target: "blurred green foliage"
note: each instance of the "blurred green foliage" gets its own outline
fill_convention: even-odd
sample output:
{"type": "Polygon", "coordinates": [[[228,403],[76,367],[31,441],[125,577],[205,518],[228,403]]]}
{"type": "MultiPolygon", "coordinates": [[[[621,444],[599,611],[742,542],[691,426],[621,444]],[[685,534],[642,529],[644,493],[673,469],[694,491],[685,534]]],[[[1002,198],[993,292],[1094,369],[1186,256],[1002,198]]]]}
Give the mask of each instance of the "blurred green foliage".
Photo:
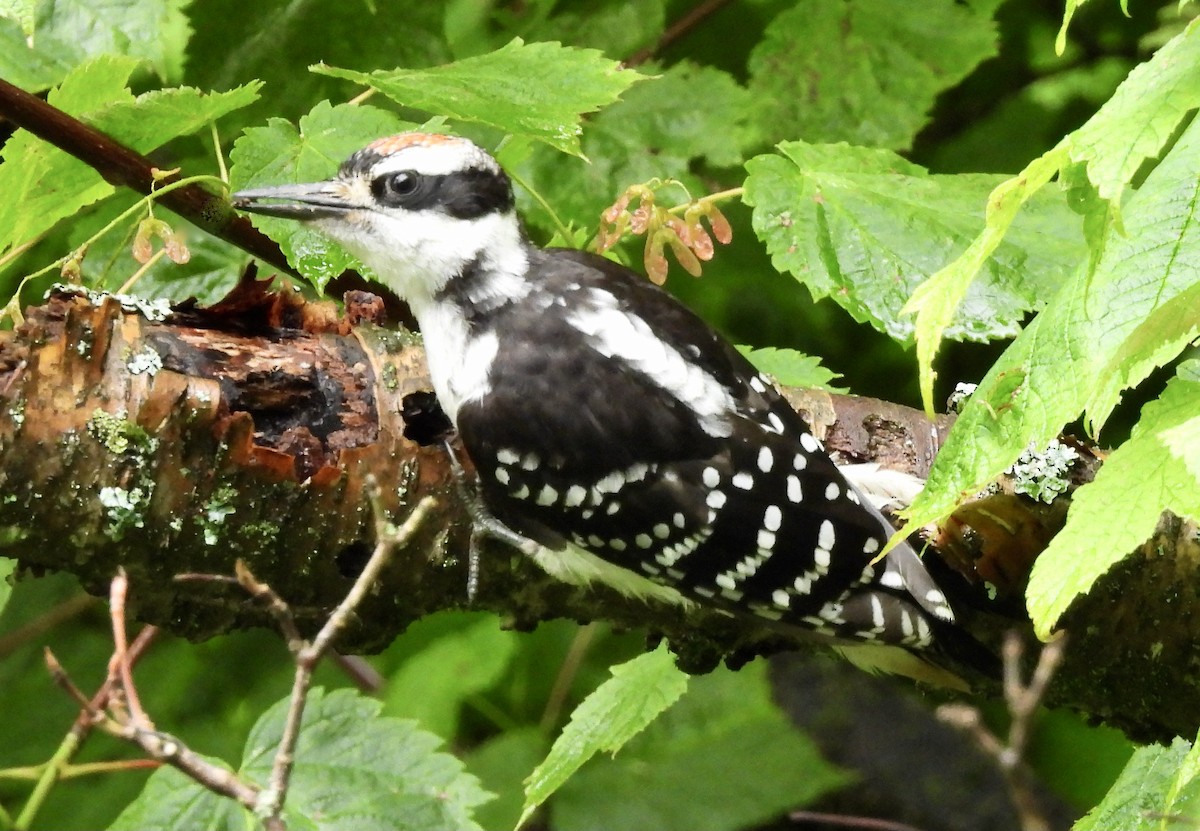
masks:
{"type": "MultiPolygon", "coordinates": [[[[864,0],[740,0],[692,20],[692,0],[524,0],[237,2],[230,0],[11,0],[0,3],[0,76],[86,117],[186,174],[220,174],[214,135],[238,186],[326,176],[364,137],[437,118],[493,148],[522,183],[518,202],[534,238],[590,239],[602,210],[628,186],[655,178],[680,182],[659,192],[665,204],[744,185],[748,161],[777,217],[845,191],[837,214],[817,210],[798,236],[833,216],[829,243],[805,249],[770,229],[739,200],[721,204],[735,232],[696,281],[674,269],[668,287],[738,343],[814,354],[853,391],[913,405],[919,401],[909,319],[898,314],[915,280],[946,264],[980,229],[987,192],[1088,122],[1134,69],[1165,44],[1194,55],[1196,36],[1181,36],[1193,11],[1168,0],[1131,5],[1095,0],[1076,11],[1061,54],[1054,51],[1062,10],[1033,0],[942,0],[892,9],[864,0]],[[471,57],[500,80],[550,85],[569,63],[573,86],[534,122],[525,119],[520,96],[466,101],[418,94],[430,77],[462,77],[421,71],[471,57]],[[878,240],[882,221],[896,236],[866,251],[874,283],[840,277],[828,264],[860,230],[878,240]],[[489,56],[516,38],[543,63],[497,69],[489,56]],[[350,108],[364,81],[375,78],[386,93],[350,108]],[[647,80],[615,73],[615,62],[632,59],[647,80]],[[337,71],[308,72],[319,61],[337,71]]],[[[423,620],[373,661],[386,679],[382,718],[413,719],[443,739],[496,798],[474,810],[482,828],[510,828],[522,810],[521,788],[576,705],[645,647],[642,636],[560,623],[517,635],[486,615],[456,614],[423,620]]],[[[549,801],[539,827],[568,829],[655,822],[659,828],[698,827],[688,809],[707,796],[717,801],[705,828],[741,828],[802,802],[844,781],[774,709],[761,666],[695,681],[681,703],[613,759],[594,758],[549,801]],[[763,774],[754,763],[765,758],[779,771],[763,774]]],[[[30,782],[3,773],[48,760],[76,715],[72,702],[51,687],[40,652],[48,644],[85,690],[99,684],[111,647],[103,606],[78,604],[78,589],[68,577],[24,577],[0,595],[0,806],[15,817],[30,794],[30,782]]],[[[289,687],[292,666],[277,634],[251,631],[199,645],[166,640],[137,669],[145,704],[158,723],[204,753],[237,767],[253,727],[289,687]]],[[[83,167],[18,133],[7,139],[0,168],[0,295],[35,304],[58,270],[22,284],[22,279],[75,249],[135,203],[83,167]]],[[[995,282],[979,281],[958,335],[984,341],[1017,333],[1115,219],[1085,171],[1064,166],[1061,190],[1043,193],[993,262],[995,282]]],[[[1101,799],[1130,749],[1124,740],[1057,713],[1039,732],[1031,761],[1082,811],[1101,799]]],[[[193,254],[186,266],[159,260],[136,283],[138,294],[214,301],[230,286],[247,259],[239,252],[177,222],[193,254]]],[[[148,774],[120,772],[58,783],[30,828],[103,828],[131,803],[148,774]]],[[[1128,228],[1138,229],[1138,206],[1168,197],[1152,173],[1170,143],[1193,146],[1196,126],[1180,113],[1110,186],[1151,189],[1129,198],[1128,228]]],[[[1171,360],[1194,335],[1182,304],[1147,336],[1119,347],[1124,387],[1171,360]]],[[[135,228],[127,222],[91,243],[81,276],[91,286],[115,290],[139,267],[128,250],[135,228]]],[[[1122,782],[1171,790],[1159,803],[1177,809],[1191,782],[1153,773],[1192,757],[1184,745],[1133,760],[1122,782]]],[[[944,344],[937,361],[944,385],[983,378],[1005,344],[944,344]]],[[[284,239],[285,250],[320,283],[349,261],[313,238],[284,239]]],[[[95,735],[77,761],[134,758],[129,747],[95,735]]],[[[1186,422],[1155,448],[1175,459],[1189,488],[1186,422]]],[[[1158,389],[1127,396],[1110,420],[1119,436],[1158,389]]],[[[372,722],[379,719],[363,700],[330,691],[321,704],[372,722]]],[[[1172,404],[1188,413],[1194,381],[1185,370],[1172,387],[1172,404]]],[[[790,371],[812,368],[791,353],[763,353],[790,371]]],[[[1110,411],[1121,389],[1081,390],[1110,411]]],[[[1185,64],[1179,102],[1195,91],[1196,64],[1185,64]]],[[[637,266],[643,242],[636,238],[615,253],[637,266]]],[[[335,691],[348,683],[326,666],[317,682],[335,691]]],[[[1135,105],[1148,91],[1132,86],[1129,119],[1145,122],[1135,105]]],[[[1048,430],[1079,417],[1080,408],[1064,407],[1048,430]]],[[[1111,795],[1098,817],[1120,815],[1111,795]]],[[[1049,594],[1057,593],[1063,575],[1050,571],[1049,594]]]]}

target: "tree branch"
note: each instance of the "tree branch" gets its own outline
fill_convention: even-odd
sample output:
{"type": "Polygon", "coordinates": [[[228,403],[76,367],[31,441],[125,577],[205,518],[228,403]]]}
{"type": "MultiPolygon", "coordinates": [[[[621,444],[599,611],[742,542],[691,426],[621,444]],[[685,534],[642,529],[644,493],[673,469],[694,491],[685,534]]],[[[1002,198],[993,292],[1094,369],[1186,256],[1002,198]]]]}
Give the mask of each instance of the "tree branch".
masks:
{"type": "MultiPolygon", "coordinates": [[[[0,115],[6,119],[91,166],[110,184],[148,195],[158,187],[179,180],[179,174],[156,178],[160,171],[151,159],[125,146],[103,133],[0,78],[0,115]]],[[[198,185],[188,185],[159,196],[158,203],[205,231],[235,246],[287,274],[300,277],[275,242],[256,229],[246,217],[234,211],[227,195],[213,193],[198,185]]],[[[330,281],[330,290],[337,292],[366,288],[366,281],[354,271],[347,271],[330,281]]],[[[393,304],[393,315],[405,320],[405,312],[393,304]]]]}
{"type": "MultiPolygon", "coordinates": [[[[326,307],[265,291],[261,283],[246,283],[237,295],[211,312],[188,307],[168,321],[149,321],[114,301],[59,294],[0,345],[0,472],[8,483],[0,514],[0,552],[32,566],[71,570],[96,594],[107,590],[108,578],[122,564],[137,589],[135,614],[195,638],[271,621],[268,611],[240,602],[241,588],[222,583],[178,584],[170,578],[185,572],[231,573],[238,557],[287,599],[299,634],[315,634],[348,591],[374,547],[367,475],[378,477],[383,511],[392,516],[432,494],[439,503],[415,540],[384,573],[383,590],[368,597],[344,634],[343,647],[366,652],[383,647],[412,621],[436,610],[466,607],[468,521],[441,448],[418,446],[404,437],[406,397],[428,388],[422,352],[413,338],[366,323],[353,329],[326,307]]],[[[1199,625],[1186,616],[1170,626],[1130,626],[1165,596],[1164,585],[1188,585],[1192,526],[1167,515],[1156,539],[1101,584],[1065,618],[1073,641],[1047,700],[1084,709],[1141,736],[1188,734],[1200,723],[1200,697],[1179,694],[1200,684],[1178,664],[1155,656],[1191,654],[1199,625]]],[[[501,545],[486,546],[475,607],[496,611],[518,629],[555,617],[611,622],[665,634],[691,670],[797,647],[798,639],[747,620],[624,598],[601,587],[582,588],[559,583],[501,545]]],[[[958,571],[978,579],[977,565],[1001,591],[1001,597],[963,615],[972,635],[991,643],[1012,626],[1028,566],[1065,517],[1066,497],[1046,506],[1004,489],[968,505],[941,529],[927,529],[932,566],[949,559],[958,571]]],[[[874,461],[921,475],[927,469],[949,420],[931,424],[915,411],[882,402],[793,389],[787,393],[831,450],[850,461],[874,461]]],[[[1089,457],[1075,475],[1087,481],[1097,462],[1089,457]]]]}

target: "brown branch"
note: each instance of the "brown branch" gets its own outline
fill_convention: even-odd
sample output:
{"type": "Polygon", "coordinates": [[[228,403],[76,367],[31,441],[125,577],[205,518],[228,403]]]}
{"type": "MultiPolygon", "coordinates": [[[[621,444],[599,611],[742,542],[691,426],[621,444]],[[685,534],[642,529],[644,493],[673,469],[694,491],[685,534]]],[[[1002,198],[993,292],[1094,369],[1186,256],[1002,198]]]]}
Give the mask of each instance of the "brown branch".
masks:
{"type": "Polygon", "coordinates": [[[692,8],[678,20],[666,28],[655,44],[638,51],[623,62],[626,67],[638,66],[654,57],[701,23],[705,19],[728,4],[731,0],[705,0],[692,8]]]}
{"type": "MultiPolygon", "coordinates": [[[[151,160],[35,96],[0,78],[0,114],[15,124],[91,166],[110,184],[147,195],[157,186],[178,180],[178,174],[156,181],[157,166],[151,160]]],[[[235,213],[227,197],[213,193],[197,185],[189,185],[162,195],[159,203],[211,234],[232,244],[285,272],[298,276],[288,263],[277,245],[251,225],[246,218],[235,213]]]]}
{"type": "MultiPolygon", "coordinates": [[[[420,345],[405,334],[350,324],[320,307],[252,285],[220,311],[185,310],[169,321],[149,321],[116,302],[61,295],[31,314],[21,329],[0,345],[0,444],[0,467],[11,484],[0,506],[0,526],[10,529],[0,550],[33,567],[69,569],[93,592],[102,592],[120,565],[138,592],[138,616],[195,639],[273,621],[229,579],[179,586],[173,575],[200,570],[231,573],[241,557],[261,581],[286,598],[299,634],[313,638],[353,583],[375,545],[366,478],[376,476],[386,511],[394,514],[430,495],[439,498],[438,508],[344,631],[338,646],[361,653],[381,649],[410,623],[437,610],[469,608],[495,611],[520,629],[554,617],[602,621],[663,634],[691,672],[803,646],[804,636],[705,609],[644,602],[604,588],[563,585],[494,540],[486,543],[474,602],[467,597],[469,521],[441,447],[419,447],[405,436],[421,419],[408,402],[429,387],[420,345]],[[128,358],[152,351],[162,359],[157,373],[133,372],[128,358]],[[59,505],[73,504],[68,535],[59,505]]],[[[1200,553],[1194,524],[1166,514],[1156,537],[1118,566],[1063,618],[1075,637],[1047,698],[1095,714],[1143,739],[1194,732],[1200,720],[1200,683],[1185,672],[1200,636],[1197,616],[1146,615],[1147,605],[1191,590],[1200,553]]],[[[930,562],[991,583],[1001,596],[953,598],[963,626],[979,640],[999,643],[1002,633],[1021,621],[1020,591],[1030,563],[1063,522],[1070,496],[1038,504],[1001,482],[996,491],[963,507],[944,527],[922,531],[930,562]]],[[[928,470],[949,420],[930,423],[921,413],[885,402],[796,390],[785,391],[829,449],[846,461],[869,461],[921,476],[928,470]]],[[[1099,463],[1082,445],[1075,485],[1089,479],[1099,463]]]]}

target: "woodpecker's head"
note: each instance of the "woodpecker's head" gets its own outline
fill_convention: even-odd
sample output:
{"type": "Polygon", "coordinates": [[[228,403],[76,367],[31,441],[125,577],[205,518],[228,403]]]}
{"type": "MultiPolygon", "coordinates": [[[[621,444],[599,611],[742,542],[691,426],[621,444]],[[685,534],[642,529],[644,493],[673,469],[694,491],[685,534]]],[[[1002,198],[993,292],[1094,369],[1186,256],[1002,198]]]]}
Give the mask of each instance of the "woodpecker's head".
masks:
{"type": "Polygon", "coordinates": [[[378,274],[381,281],[411,304],[417,312],[450,281],[472,267],[510,276],[523,273],[527,265],[526,249],[515,214],[512,188],[507,176],[492,157],[467,139],[436,134],[406,133],[376,140],[344,161],[335,177],[322,182],[250,189],[233,194],[234,206],[246,211],[304,222],[342,245],[378,274]]]}

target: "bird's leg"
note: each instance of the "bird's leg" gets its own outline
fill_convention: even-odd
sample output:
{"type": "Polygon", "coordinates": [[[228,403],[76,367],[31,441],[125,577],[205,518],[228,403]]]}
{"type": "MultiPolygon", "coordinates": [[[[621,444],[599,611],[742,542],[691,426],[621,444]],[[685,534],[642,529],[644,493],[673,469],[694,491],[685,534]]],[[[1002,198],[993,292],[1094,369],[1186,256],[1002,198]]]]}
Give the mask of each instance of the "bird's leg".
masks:
{"type": "Polygon", "coordinates": [[[468,553],[467,599],[472,604],[478,588],[480,555],[479,550],[481,538],[492,537],[511,546],[531,557],[538,547],[537,543],[519,534],[494,517],[483,501],[480,492],[473,482],[469,481],[459,460],[452,439],[446,438],[443,442],[460,497],[471,520],[471,530],[468,553]]]}

